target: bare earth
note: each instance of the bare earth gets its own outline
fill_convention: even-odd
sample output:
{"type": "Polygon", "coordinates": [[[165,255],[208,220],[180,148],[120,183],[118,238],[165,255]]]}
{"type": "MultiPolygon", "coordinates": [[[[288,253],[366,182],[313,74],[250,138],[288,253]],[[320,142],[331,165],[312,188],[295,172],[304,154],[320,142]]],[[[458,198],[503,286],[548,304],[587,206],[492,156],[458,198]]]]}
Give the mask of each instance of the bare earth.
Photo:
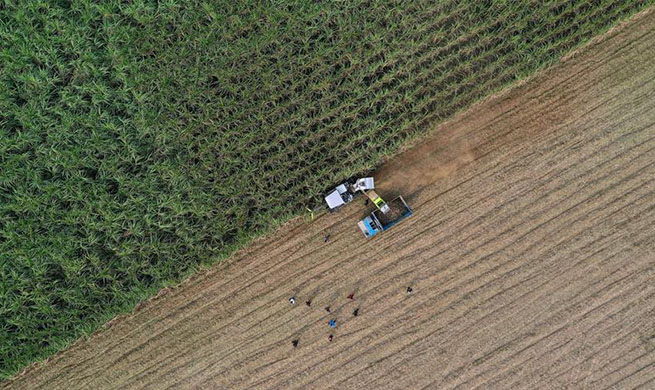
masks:
{"type": "Polygon", "coordinates": [[[338,213],[311,222],[295,221],[226,262],[143,305],[135,314],[115,321],[110,327],[0,387],[4,389],[450,389],[638,389],[655,389],[655,12],[646,12],[530,82],[480,104],[436,129],[434,135],[383,167],[377,175],[378,193],[388,198],[403,193],[416,214],[372,240],[365,239],[355,224],[366,211],[362,197],[338,213]],[[328,341],[330,317],[338,320],[332,343],[328,341]],[[288,297],[296,296],[296,305],[289,305],[288,297]]]}

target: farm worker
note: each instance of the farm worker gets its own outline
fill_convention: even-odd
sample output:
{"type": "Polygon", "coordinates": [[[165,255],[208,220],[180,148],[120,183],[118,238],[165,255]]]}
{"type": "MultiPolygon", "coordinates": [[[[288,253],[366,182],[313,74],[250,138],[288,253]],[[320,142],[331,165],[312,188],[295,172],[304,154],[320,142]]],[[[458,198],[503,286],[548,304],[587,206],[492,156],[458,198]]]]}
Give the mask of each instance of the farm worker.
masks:
{"type": "Polygon", "coordinates": [[[293,347],[296,348],[298,344],[299,340],[297,339],[296,339],[292,341],[293,347]]]}
{"type": "Polygon", "coordinates": [[[332,343],[333,337],[333,336],[331,333],[328,338],[330,343],[331,341],[332,343]]]}
{"type": "Polygon", "coordinates": [[[356,316],[354,317],[358,316],[359,308],[356,308],[353,312],[353,316],[356,316]]]}
{"type": "Polygon", "coordinates": [[[411,287],[407,287],[407,294],[411,294],[413,290],[411,287]]]}
{"type": "Polygon", "coordinates": [[[289,299],[289,303],[293,305],[294,303],[295,305],[295,299],[294,297],[290,297],[289,299]]]}
{"type": "Polygon", "coordinates": [[[309,308],[311,305],[311,300],[307,300],[306,303],[306,304],[309,308]]]}
{"type": "Polygon", "coordinates": [[[326,244],[329,240],[330,236],[331,235],[327,234],[324,239],[324,241],[326,244]]]}
{"type": "Polygon", "coordinates": [[[354,298],[354,292],[350,294],[346,297],[349,299],[353,300],[354,298]]]}
{"type": "Polygon", "coordinates": [[[326,306],[328,307],[325,307],[326,312],[330,313],[330,306],[326,306]]]}
{"type": "Polygon", "coordinates": [[[331,319],[329,322],[329,326],[332,328],[336,328],[336,319],[331,319]]]}

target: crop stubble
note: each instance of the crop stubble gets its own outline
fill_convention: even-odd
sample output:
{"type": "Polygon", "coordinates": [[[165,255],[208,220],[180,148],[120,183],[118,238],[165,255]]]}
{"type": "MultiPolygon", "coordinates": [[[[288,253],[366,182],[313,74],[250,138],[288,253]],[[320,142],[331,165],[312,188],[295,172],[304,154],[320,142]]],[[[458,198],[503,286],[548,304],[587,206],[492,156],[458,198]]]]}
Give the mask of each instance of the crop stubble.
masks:
{"type": "Polygon", "coordinates": [[[527,84],[482,103],[435,130],[434,135],[380,169],[377,176],[381,194],[405,193],[416,214],[380,237],[367,242],[357,230],[356,221],[365,213],[361,200],[337,214],[323,217],[312,223],[293,222],[210,271],[166,292],[105,330],[1,387],[5,389],[94,389],[197,388],[245,389],[538,388],[652,388],[655,384],[655,290],[654,279],[655,163],[655,15],[650,11],[527,84]],[[327,304],[339,321],[334,341],[328,344],[327,304]],[[311,308],[286,303],[290,295],[314,301],[311,308]],[[410,284],[415,292],[409,297],[403,290],[410,284]],[[354,307],[361,307],[358,318],[350,315],[354,307]],[[300,339],[297,350],[290,345],[294,338],[300,339]],[[322,242],[326,232],[332,236],[328,243],[322,242]],[[345,299],[354,290],[355,302],[345,299]]]}

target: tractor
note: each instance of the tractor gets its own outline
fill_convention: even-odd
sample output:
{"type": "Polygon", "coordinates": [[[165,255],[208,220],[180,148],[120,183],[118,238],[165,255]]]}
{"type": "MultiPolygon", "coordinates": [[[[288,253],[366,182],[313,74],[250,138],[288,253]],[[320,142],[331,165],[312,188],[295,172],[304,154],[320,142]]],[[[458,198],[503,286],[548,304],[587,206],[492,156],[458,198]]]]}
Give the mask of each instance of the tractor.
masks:
{"type": "Polygon", "coordinates": [[[398,196],[391,201],[387,203],[378,195],[373,191],[364,192],[377,208],[368,216],[357,223],[363,234],[368,238],[370,238],[383,231],[387,230],[404,219],[413,215],[413,210],[407,204],[402,196],[398,196]]]}

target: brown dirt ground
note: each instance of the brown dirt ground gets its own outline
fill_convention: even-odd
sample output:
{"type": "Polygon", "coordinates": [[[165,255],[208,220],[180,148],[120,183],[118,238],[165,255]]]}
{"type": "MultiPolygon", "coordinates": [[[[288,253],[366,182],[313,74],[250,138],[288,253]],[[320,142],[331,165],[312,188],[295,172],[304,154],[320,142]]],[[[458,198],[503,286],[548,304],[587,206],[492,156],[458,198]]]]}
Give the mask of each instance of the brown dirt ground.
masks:
{"type": "Polygon", "coordinates": [[[365,240],[355,223],[366,212],[361,198],[336,214],[322,216],[312,223],[296,220],[222,264],[149,301],[134,314],[115,321],[112,326],[1,386],[5,389],[411,389],[479,388],[579,389],[655,389],[655,13],[649,11],[531,81],[484,102],[435,129],[434,135],[386,165],[376,176],[380,194],[404,193],[416,214],[375,239],[365,240]],[[333,343],[328,343],[330,317],[339,319],[333,343]],[[293,295],[299,302],[293,307],[286,300],[293,295]],[[408,296],[404,290],[411,285],[415,292],[408,296]],[[332,316],[322,309],[330,304],[332,316]],[[359,317],[350,314],[359,306],[359,317]],[[354,291],[353,302],[345,297],[354,291]]]}

